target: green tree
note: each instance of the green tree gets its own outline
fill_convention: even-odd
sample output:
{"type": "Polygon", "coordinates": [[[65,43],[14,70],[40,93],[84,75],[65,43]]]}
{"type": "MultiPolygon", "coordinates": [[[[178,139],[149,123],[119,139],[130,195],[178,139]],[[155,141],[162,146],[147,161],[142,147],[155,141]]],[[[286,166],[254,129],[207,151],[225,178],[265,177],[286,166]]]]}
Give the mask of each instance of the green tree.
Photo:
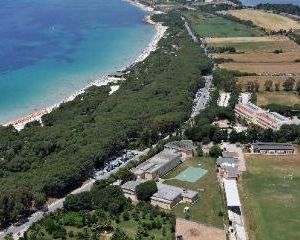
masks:
{"type": "Polygon", "coordinates": [[[296,84],[296,90],[300,96],[300,80],[298,80],[296,84]]]}
{"type": "Polygon", "coordinates": [[[216,158],[222,155],[222,149],[217,145],[215,145],[211,147],[209,151],[210,156],[214,158],[216,158]]]}
{"type": "Polygon", "coordinates": [[[196,152],[197,152],[197,156],[200,157],[202,157],[204,155],[203,150],[201,146],[198,146],[196,152]]]}
{"type": "Polygon", "coordinates": [[[4,237],[4,240],[14,240],[12,233],[10,233],[8,234],[4,237]]]}
{"type": "Polygon", "coordinates": [[[152,180],[139,184],[136,188],[136,190],[137,198],[142,201],[150,201],[151,196],[158,190],[157,187],[156,182],[152,180]]]}
{"type": "Polygon", "coordinates": [[[112,238],[110,239],[113,240],[130,240],[130,239],[125,232],[121,230],[118,228],[114,231],[112,238]]]}
{"type": "Polygon", "coordinates": [[[264,84],[265,90],[267,91],[271,91],[272,90],[273,82],[272,80],[267,80],[264,84]]]}
{"type": "Polygon", "coordinates": [[[280,91],[280,83],[275,83],[275,91],[280,91]]]}
{"type": "Polygon", "coordinates": [[[283,82],[283,87],[285,91],[292,91],[294,87],[295,83],[295,79],[291,77],[290,77],[283,82]]]}
{"type": "Polygon", "coordinates": [[[116,177],[122,181],[122,183],[124,183],[128,181],[133,180],[135,179],[135,175],[130,170],[126,168],[120,168],[116,174],[115,175],[116,177]]]}
{"type": "Polygon", "coordinates": [[[74,211],[87,210],[91,210],[92,208],[92,196],[90,192],[82,192],[84,193],[72,194],[67,196],[65,201],[64,204],[64,208],[69,211],[74,211]]]}

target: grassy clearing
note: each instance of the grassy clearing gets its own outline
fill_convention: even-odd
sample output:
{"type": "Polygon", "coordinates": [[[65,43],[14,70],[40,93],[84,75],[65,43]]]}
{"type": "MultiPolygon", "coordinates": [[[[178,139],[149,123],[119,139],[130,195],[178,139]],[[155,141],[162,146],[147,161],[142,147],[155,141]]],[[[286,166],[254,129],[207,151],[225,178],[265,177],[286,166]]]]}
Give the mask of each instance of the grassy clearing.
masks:
{"type": "Polygon", "coordinates": [[[299,215],[300,209],[300,159],[299,155],[287,156],[258,156],[248,155],[246,158],[248,172],[244,174],[241,183],[241,193],[248,231],[251,240],[272,240],[295,239],[300,239],[300,231],[299,227],[300,221],[299,215]],[[289,174],[293,174],[292,180],[283,177],[289,174]]]}
{"type": "Polygon", "coordinates": [[[163,178],[168,179],[173,178],[190,166],[196,167],[200,167],[208,171],[208,173],[197,181],[193,183],[176,180],[166,180],[165,183],[168,184],[193,190],[197,191],[200,189],[204,189],[204,191],[199,193],[199,199],[193,204],[182,203],[175,206],[172,210],[175,215],[184,219],[184,215],[183,211],[184,207],[189,206],[190,208],[190,219],[194,221],[211,225],[217,227],[223,227],[223,217],[218,215],[220,211],[224,211],[222,195],[217,180],[215,165],[215,160],[211,158],[197,157],[185,162],[172,171],[163,178]]]}
{"type": "Polygon", "coordinates": [[[258,29],[248,26],[226,19],[222,17],[200,12],[191,12],[185,15],[191,21],[193,29],[201,36],[208,37],[248,37],[261,36],[265,34],[258,29]]]}
{"type": "Polygon", "coordinates": [[[296,104],[300,104],[300,97],[297,93],[291,92],[280,91],[278,92],[274,91],[272,92],[259,92],[257,95],[257,104],[260,106],[264,106],[273,103],[279,104],[281,105],[292,106],[296,104]]]}
{"type": "Polygon", "coordinates": [[[221,12],[225,14],[231,15],[240,19],[253,22],[256,25],[265,29],[269,31],[275,31],[295,29],[300,29],[300,23],[287,17],[276,14],[270,13],[264,11],[248,9],[242,9],[238,10],[232,10],[221,12]]]}

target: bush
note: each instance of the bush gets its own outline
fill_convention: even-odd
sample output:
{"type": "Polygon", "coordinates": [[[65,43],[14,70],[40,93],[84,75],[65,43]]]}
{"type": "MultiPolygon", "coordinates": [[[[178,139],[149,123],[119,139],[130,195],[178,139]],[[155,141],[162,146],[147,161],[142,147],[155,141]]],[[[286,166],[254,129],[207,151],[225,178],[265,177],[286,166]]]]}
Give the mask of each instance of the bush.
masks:
{"type": "Polygon", "coordinates": [[[198,148],[197,146],[197,150],[195,151],[197,151],[197,155],[198,157],[202,157],[204,154],[202,149],[203,148],[199,146],[198,148]]]}

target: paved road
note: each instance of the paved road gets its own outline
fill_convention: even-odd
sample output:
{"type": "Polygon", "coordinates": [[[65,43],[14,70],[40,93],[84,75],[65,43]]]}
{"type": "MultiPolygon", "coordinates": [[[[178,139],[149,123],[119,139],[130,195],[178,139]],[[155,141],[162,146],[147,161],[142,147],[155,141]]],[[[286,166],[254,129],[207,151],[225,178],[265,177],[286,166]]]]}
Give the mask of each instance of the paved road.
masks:
{"type": "MultiPolygon", "coordinates": [[[[188,122],[192,122],[192,120],[201,110],[205,109],[208,102],[209,102],[210,96],[209,90],[212,86],[213,75],[207,75],[209,76],[204,76],[205,80],[205,84],[204,88],[199,89],[196,94],[194,100],[192,112],[190,121],[188,122]]],[[[185,29],[186,27],[188,33],[191,37],[194,42],[198,43],[199,41],[199,40],[194,34],[186,20],[182,16],[182,20],[185,21],[185,29]]],[[[208,52],[205,45],[202,43],[204,42],[202,38],[200,38],[200,47],[204,50],[205,55],[208,56],[208,52]]],[[[215,67],[213,70],[214,71],[215,67]]]]}
{"type": "MultiPolygon", "coordinates": [[[[44,217],[44,213],[42,211],[38,211],[34,213],[28,218],[30,220],[29,221],[20,226],[16,226],[12,225],[8,228],[0,233],[0,239],[3,240],[6,234],[12,233],[14,238],[15,239],[19,239],[28,229],[32,224],[40,220],[44,217]]],[[[102,175],[96,175],[99,176],[95,179],[90,179],[84,184],[80,187],[71,192],[70,194],[74,194],[83,192],[90,191],[93,185],[96,180],[100,180],[108,178],[111,174],[116,172],[119,168],[126,166],[130,161],[136,160],[142,155],[146,154],[149,150],[150,149],[145,149],[145,150],[141,152],[137,152],[136,156],[120,166],[115,168],[114,170],[106,174],[102,175]]],[[[58,210],[63,208],[63,204],[65,200],[65,196],[64,198],[59,199],[52,203],[53,204],[48,205],[49,212],[54,212],[58,210]]]]}
{"type": "Polygon", "coordinates": [[[182,17],[182,20],[185,21],[185,24],[184,24],[187,30],[189,35],[191,36],[193,41],[195,42],[199,42],[198,39],[194,34],[186,21],[185,18],[182,17]]]}

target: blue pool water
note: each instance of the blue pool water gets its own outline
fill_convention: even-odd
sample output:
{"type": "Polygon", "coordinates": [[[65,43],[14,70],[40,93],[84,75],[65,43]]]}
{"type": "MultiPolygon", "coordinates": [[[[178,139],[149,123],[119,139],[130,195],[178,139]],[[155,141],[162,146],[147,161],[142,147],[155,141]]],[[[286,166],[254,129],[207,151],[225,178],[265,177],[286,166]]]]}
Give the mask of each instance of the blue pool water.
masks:
{"type": "Polygon", "coordinates": [[[121,68],[133,61],[148,44],[153,36],[155,29],[142,21],[147,13],[121,0],[20,0],[0,0],[0,7],[0,122],[5,122],[27,114],[33,111],[59,102],[98,77],[121,68]]]}
{"type": "Polygon", "coordinates": [[[285,4],[287,3],[296,5],[300,6],[300,0],[241,0],[242,3],[248,6],[251,6],[256,5],[260,3],[268,3],[281,4],[285,4]]]}

